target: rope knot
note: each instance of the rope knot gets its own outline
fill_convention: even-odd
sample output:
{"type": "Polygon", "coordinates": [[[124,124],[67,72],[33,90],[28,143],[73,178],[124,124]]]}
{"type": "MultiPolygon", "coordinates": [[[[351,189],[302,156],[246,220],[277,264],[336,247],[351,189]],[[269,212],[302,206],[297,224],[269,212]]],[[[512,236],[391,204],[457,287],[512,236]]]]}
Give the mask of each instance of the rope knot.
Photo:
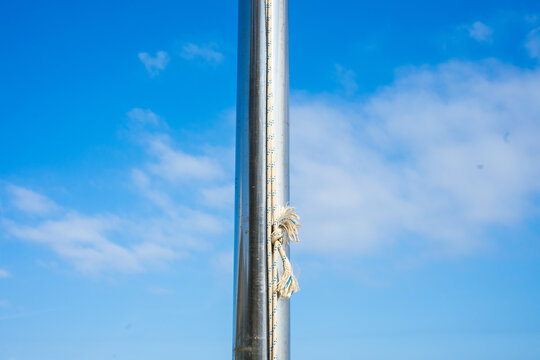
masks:
{"type": "Polygon", "coordinates": [[[292,267],[287,257],[282,245],[288,245],[291,241],[299,242],[298,229],[301,225],[299,221],[299,217],[295,212],[293,207],[288,206],[279,208],[276,214],[274,225],[274,230],[272,233],[271,238],[274,254],[277,250],[282,259],[283,265],[283,272],[275,290],[282,296],[289,299],[293,293],[298,291],[298,283],[293,274],[292,267]]]}
{"type": "Polygon", "coordinates": [[[283,243],[283,241],[282,240],[285,235],[285,233],[279,228],[273,232],[272,233],[271,239],[272,245],[276,245],[274,244],[279,241],[282,245],[283,243]]]}

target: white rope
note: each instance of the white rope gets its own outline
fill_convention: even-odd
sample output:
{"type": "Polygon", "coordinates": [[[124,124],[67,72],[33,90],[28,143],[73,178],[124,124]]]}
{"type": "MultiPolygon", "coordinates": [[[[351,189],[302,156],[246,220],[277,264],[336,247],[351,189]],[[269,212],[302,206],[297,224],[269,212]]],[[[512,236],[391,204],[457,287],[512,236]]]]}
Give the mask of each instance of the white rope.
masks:
{"type": "Polygon", "coordinates": [[[272,248],[272,228],[274,223],[275,199],[274,185],[275,179],[274,170],[275,166],[274,159],[274,123],[273,100],[272,69],[273,58],[272,53],[272,0],[265,0],[266,32],[267,55],[266,72],[267,79],[266,82],[266,129],[267,133],[266,146],[267,155],[266,164],[267,223],[267,261],[268,267],[267,271],[268,283],[268,315],[269,337],[269,359],[275,360],[274,353],[274,348],[277,342],[277,337],[275,331],[277,325],[274,316],[277,310],[277,292],[274,291],[274,284],[277,283],[277,275],[275,263],[272,248]]]}
{"type": "Polygon", "coordinates": [[[274,157],[275,150],[274,139],[274,99],[272,75],[273,64],[272,37],[273,23],[272,16],[273,4],[272,0],[265,0],[266,14],[266,31],[267,57],[266,72],[267,76],[266,85],[267,100],[266,105],[266,113],[267,135],[266,144],[267,154],[266,163],[267,223],[268,304],[269,350],[271,360],[278,360],[277,349],[278,339],[276,331],[278,324],[278,320],[275,316],[277,312],[278,302],[278,295],[288,299],[293,293],[298,291],[298,282],[294,276],[290,262],[286,255],[284,247],[292,240],[298,242],[299,217],[291,206],[276,208],[275,169],[276,164],[274,157]],[[278,260],[280,256],[283,264],[283,271],[278,281],[278,260]]]}
{"type": "Polygon", "coordinates": [[[285,252],[283,245],[288,245],[291,240],[299,243],[298,229],[301,225],[299,221],[299,216],[294,212],[294,208],[288,206],[278,209],[276,216],[277,220],[276,221],[277,225],[274,225],[274,230],[271,237],[274,257],[277,257],[277,252],[281,256],[283,267],[283,271],[280,279],[272,290],[276,291],[281,296],[285,298],[290,298],[291,295],[299,290],[297,281],[293,273],[291,264],[285,252]]]}
{"type": "Polygon", "coordinates": [[[274,160],[274,124],[273,103],[272,68],[272,52],[271,39],[272,41],[271,20],[272,0],[265,0],[266,34],[267,53],[266,74],[267,78],[266,83],[266,129],[267,133],[266,146],[266,193],[267,207],[266,211],[267,223],[267,261],[268,267],[267,271],[268,285],[268,315],[269,337],[269,351],[270,355],[269,359],[274,359],[273,354],[275,344],[277,340],[274,330],[277,326],[274,317],[277,305],[277,295],[274,300],[273,282],[274,280],[274,266],[271,237],[272,231],[275,198],[274,187],[274,169],[275,165],[274,160]]]}

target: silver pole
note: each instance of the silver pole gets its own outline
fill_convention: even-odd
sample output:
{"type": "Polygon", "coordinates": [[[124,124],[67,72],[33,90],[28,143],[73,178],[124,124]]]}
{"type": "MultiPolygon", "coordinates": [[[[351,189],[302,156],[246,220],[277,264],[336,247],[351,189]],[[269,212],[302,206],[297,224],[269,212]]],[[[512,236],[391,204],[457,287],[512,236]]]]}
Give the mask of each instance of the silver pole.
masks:
{"type": "Polygon", "coordinates": [[[233,358],[241,360],[267,360],[268,346],[267,307],[266,238],[266,104],[266,63],[265,12],[264,2],[260,0],[239,0],[239,26],[238,51],[236,162],[235,246],[235,294],[234,341],[233,358]]]}
{"type": "MultiPolygon", "coordinates": [[[[265,0],[239,0],[238,72],[237,105],[236,162],[235,248],[234,339],[233,358],[241,360],[268,360],[268,324],[266,242],[266,47],[265,24],[265,0]]],[[[288,54],[288,0],[274,0],[273,13],[274,22],[273,31],[273,45],[274,66],[272,70],[274,89],[274,128],[276,151],[274,157],[276,161],[276,205],[285,205],[289,202],[288,112],[289,93],[288,54]]],[[[278,299],[278,312],[274,315],[278,321],[277,336],[277,354],[280,360],[290,360],[289,331],[289,299],[278,299]]]]}

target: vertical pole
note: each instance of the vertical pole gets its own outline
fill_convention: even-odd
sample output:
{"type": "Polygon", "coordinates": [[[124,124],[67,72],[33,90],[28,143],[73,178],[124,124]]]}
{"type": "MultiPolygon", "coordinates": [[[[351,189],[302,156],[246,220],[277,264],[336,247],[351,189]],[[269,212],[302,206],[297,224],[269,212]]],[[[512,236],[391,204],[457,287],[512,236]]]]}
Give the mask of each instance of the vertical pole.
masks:
{"type": "Polygon", "coordinates": [[[235,276],[234,359],[243,360],[267,360],[268,353],[266,245],[266,73],[265,0],[239,0],[238,66],[236,156],[235,253],[235,276]]]}
{"type": "MultiPolygon", "coordinates": [[[[244,360],[270,360],[269,355],[268,302],[268,286],[266,248],[266,68],[266,49],[265,0],[239,0],[238,68],[236,154],[235,255],[234,345],[233,358],[244,360]]],[[[275,177],[274,189],[276,193],[274,205],[283,206],[289,202],[289,84],[288,59],[288,0],[273,0],[272,10],[272,62],[271,75],[273,90],[274,145],[275,177]]],[[[279,298],[274,316],[277,321],[276,336],[277,342],[274,353],[276,360],[290,360],[289,299],[279,298]]],[[[283,268],[279,261],[278,268],[283,268]]]]}

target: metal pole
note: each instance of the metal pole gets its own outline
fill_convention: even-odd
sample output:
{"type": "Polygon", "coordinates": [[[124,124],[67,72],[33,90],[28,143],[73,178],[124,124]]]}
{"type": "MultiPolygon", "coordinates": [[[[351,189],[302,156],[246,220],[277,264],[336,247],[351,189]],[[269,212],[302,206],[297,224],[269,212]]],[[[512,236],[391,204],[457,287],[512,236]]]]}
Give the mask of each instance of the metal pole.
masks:
{"type": "Polygon", "coordinates": [[[236,157],[235,246],[235,296],[234,341],[233,358],[240,360],[267,360],[268,349],[266,247],[266,125],[266,69],[265,8],[261,0],[239,0],[238,66],[236,157]]]}
{"type": "MultiPolygon", "coordinates": [[[[268,285],[266,255],[266,71],[265,0],[239,0],[238,72],[237,105],[236,160],[235,248],[234,337],[233,358],[241,360],[268,360],[268,285]]],[[[288,113],[289,90],[288,73],[288,0],[274,0],[273,13],[273,45],[274,66],[271,70],[274,87],[274,129],[276,149],[274,157],[276,161],[276,177],[275,188],[277,192],[276,205],[285,205],[289,202],[288,113]]],[[[279,299],[277,313],[278,327],[276,331],[278,335],[277,353],[279,360],[289,360],[290,347],[289,342],[289,299],[279,299]]]]}

